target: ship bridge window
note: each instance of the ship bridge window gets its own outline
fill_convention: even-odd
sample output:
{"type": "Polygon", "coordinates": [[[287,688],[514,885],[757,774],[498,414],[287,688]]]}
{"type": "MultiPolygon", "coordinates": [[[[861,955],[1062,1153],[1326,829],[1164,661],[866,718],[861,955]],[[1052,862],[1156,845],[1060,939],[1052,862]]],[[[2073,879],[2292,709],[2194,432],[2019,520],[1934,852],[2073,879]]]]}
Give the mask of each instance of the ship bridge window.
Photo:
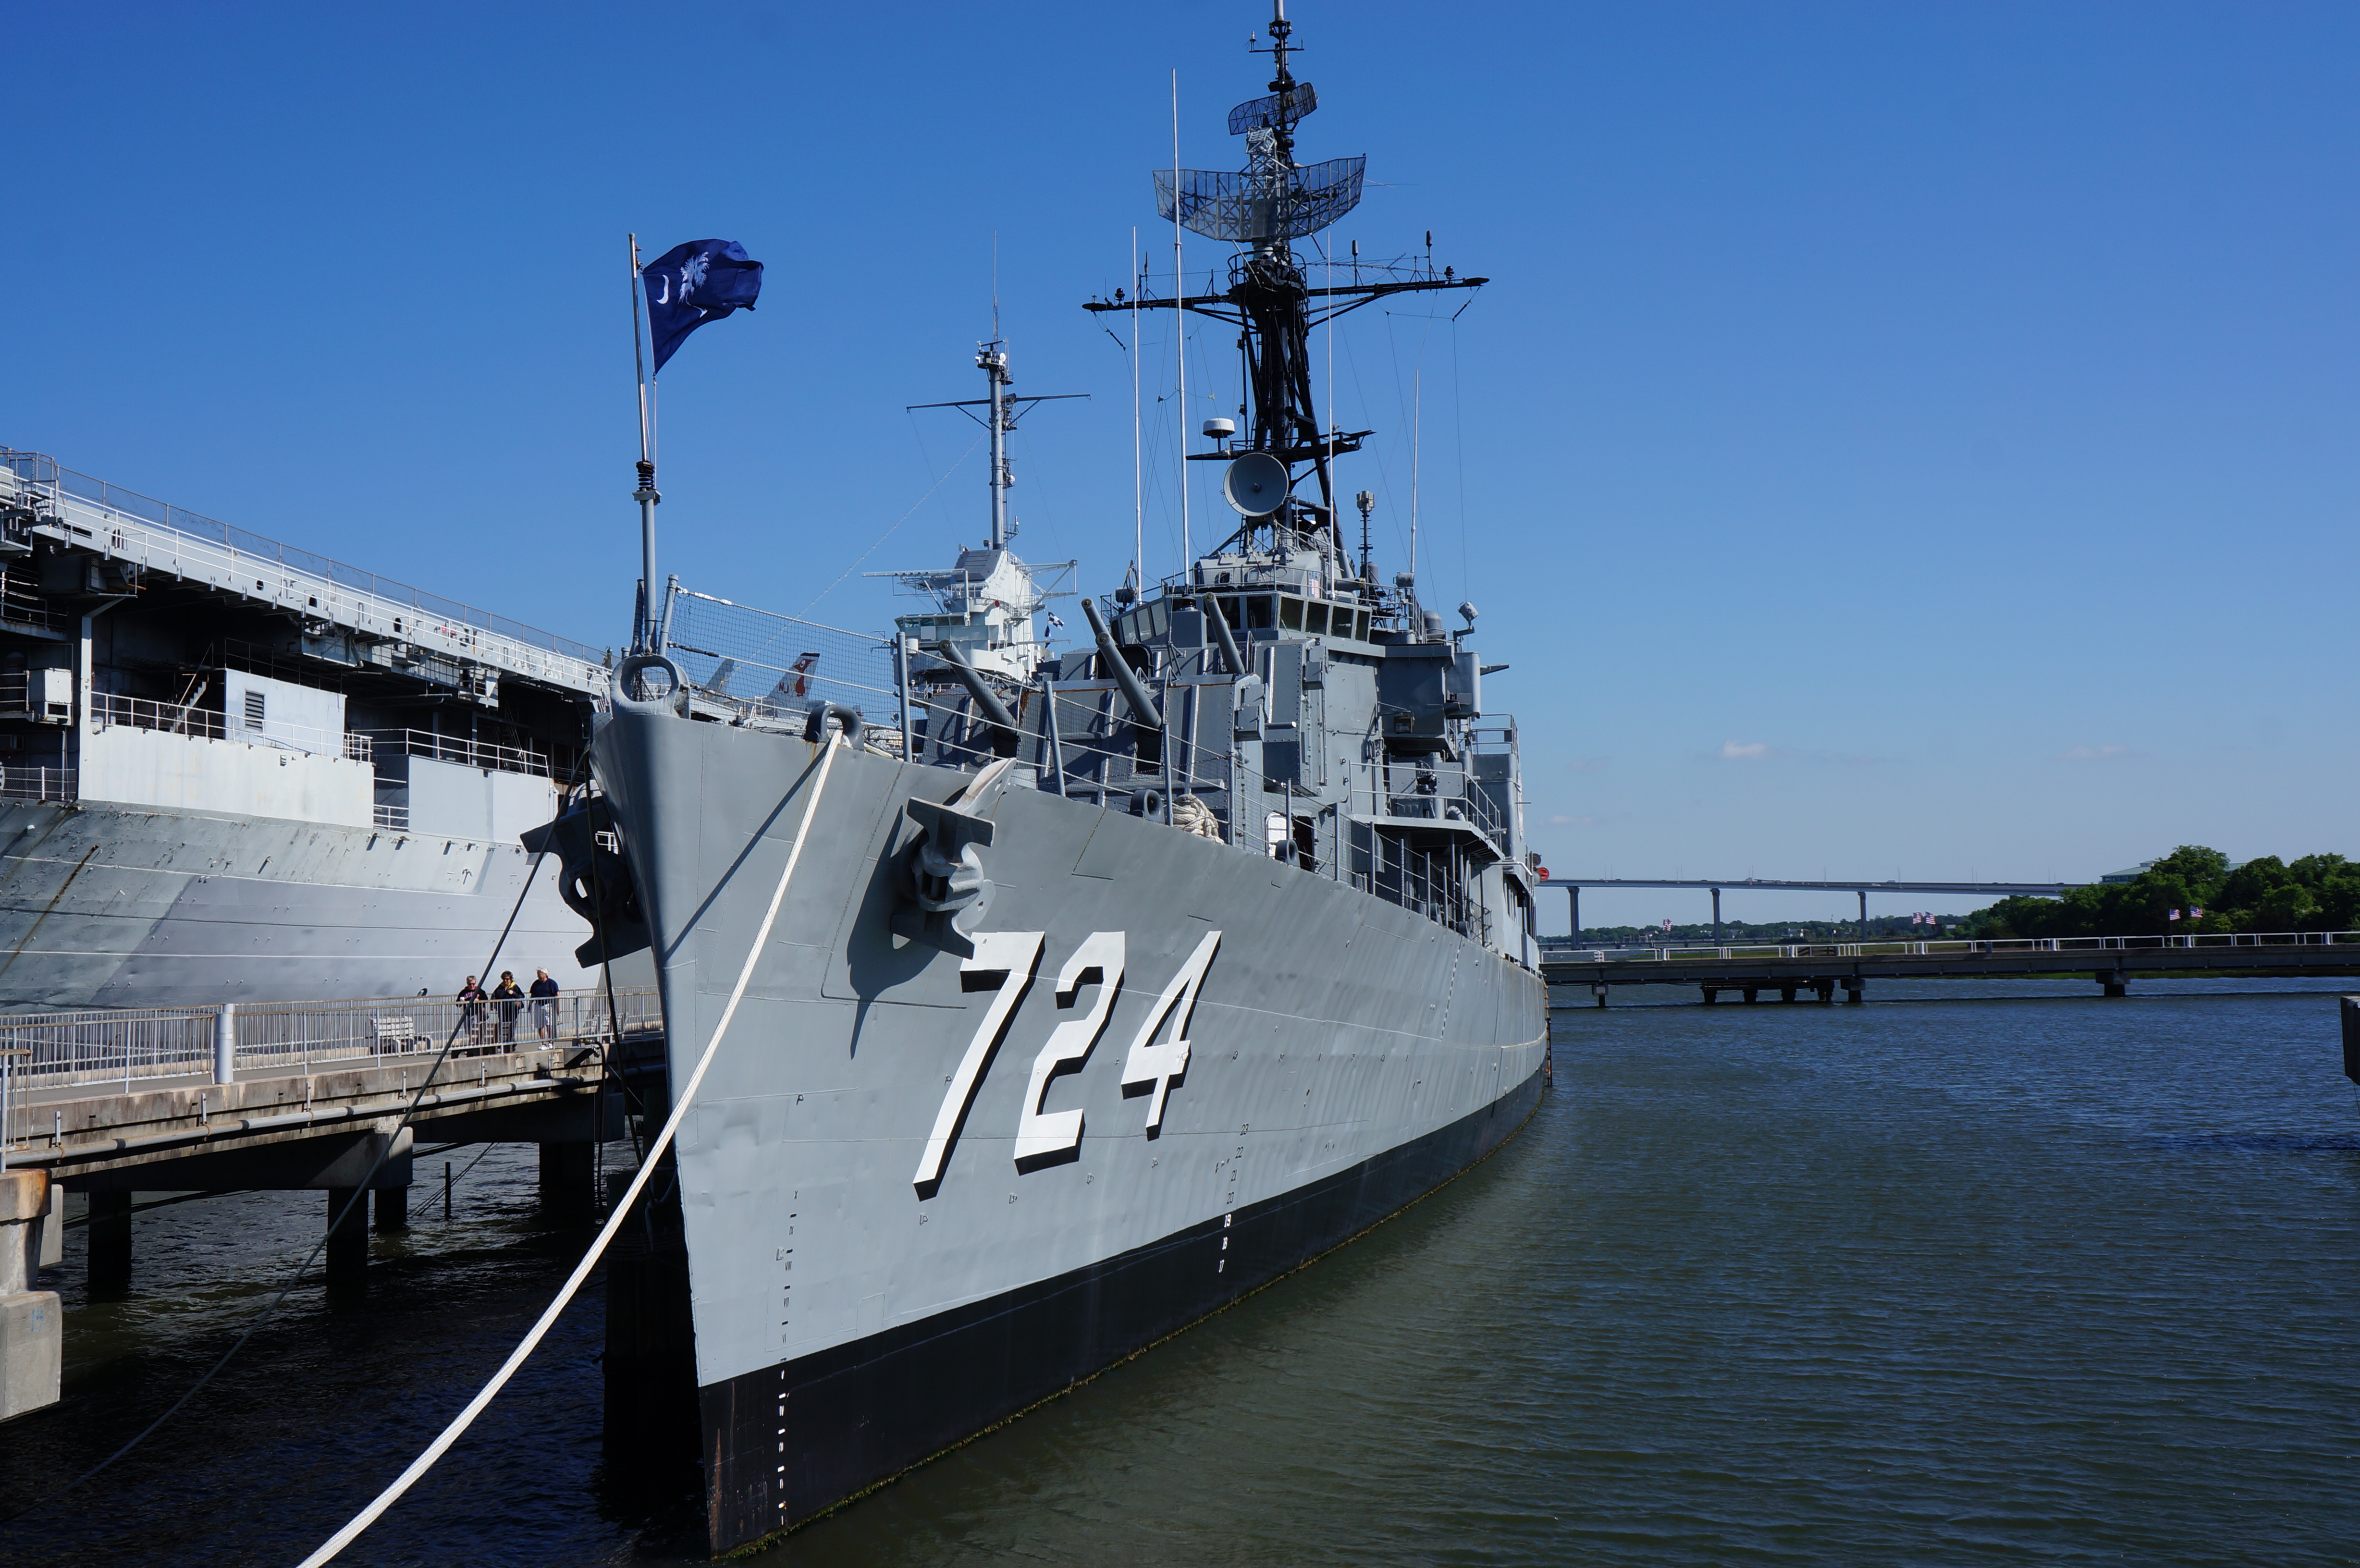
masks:
{"type": "Polygon", "coordinates": [[[1353,636],[1359,640],[1367,641],[1371,636],[1370,620],[1370,613],[1363,609],[1355,613],[1354,619],[1355,627],[1353,636]]]}
{"type": "Polygon", "coordinates": [[[1306,605],[1304,620],[1304,629],[1311,635],[1323,635],[1328,631],[1328,606],[1322,603],[1311,602],[1306,605]]]}
{"type": "Polygon", "coordinates": [[[1270,629],[1273,624],[1273,601],[1269,595],[1256,595],[1246,598],[1243,602],[1246,614],[1245,626],[1247,630],[1270,629]]]}
{"type": "Polygon", "coordinates": [[[1305,604],[1303,601],[1291,595],[1281,595],[1280,600],[1280,614],[1281,625],[1284,629],[1294,630],[1303,630],[1305,604]]]}

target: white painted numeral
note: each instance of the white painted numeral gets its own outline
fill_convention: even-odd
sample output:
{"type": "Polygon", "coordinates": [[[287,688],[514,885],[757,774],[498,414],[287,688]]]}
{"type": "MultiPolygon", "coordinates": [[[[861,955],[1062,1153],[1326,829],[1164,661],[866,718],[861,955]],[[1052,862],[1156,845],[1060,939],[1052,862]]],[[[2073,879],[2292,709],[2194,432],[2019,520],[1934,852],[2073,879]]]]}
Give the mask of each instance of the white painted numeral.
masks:
{"type": "Polygon", "coordinates": [[[986,1066],[1009,1019],[1031,981],[1044,942],[1044,932],[976,932],[974,956],[961,960],[961,975],[1000,973],[1000,984],[951,1080],[912,1181],[922,1197],[938,1181],[951,1143],[971,1103],[986,1066]]]}
{"type": "Polygon", "coordinates": [[[1085,1061],[1105,1025],[1124,974],[1125,934],[1120,931],[1091,932],[1064,966],[1057,980],[1058,1005],[1068,1006],[1081,985],[1096,975],[1098,994],[1087,1016],[1062,1023],[1054,1030],[1034,1061],[1014,1147],[1014,1158],[1020,1168],[1033,1159],[1077,1148],[1083,1133],[1084,1113],[1080,1108],[1043,1115],[1040,1109],[1049,1081],[1062,1064],[1085,1061]]]}
{"type": "Polygon", "coordinates": [[[1186,1068],[1190,1047],[1185,1036],[1198,991],[1222,934],[1218,931],[1208,932],[1154,1003],[1126,1055],[1122,1085],[1127,1089],[1142,1083],[1154,1085],[1145,1125],[1150,1132],[1158,1130],[1171,1083],[1186,1068]],[[1173,1019],[1170,1038],[1160,1045],[1152,1042],[1167,1016],[1173,1019]]]}

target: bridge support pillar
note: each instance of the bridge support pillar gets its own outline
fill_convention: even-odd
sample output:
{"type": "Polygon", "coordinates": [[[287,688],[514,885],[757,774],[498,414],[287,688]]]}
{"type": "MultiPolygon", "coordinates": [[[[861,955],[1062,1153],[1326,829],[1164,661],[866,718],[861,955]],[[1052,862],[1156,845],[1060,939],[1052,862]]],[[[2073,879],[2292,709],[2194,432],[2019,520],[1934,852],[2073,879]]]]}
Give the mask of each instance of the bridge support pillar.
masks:
{"type": "Polygon", "coordinates": [[[1866,889],[1857,889],[1858,901],[1860,941],[1866,942],[1869,936],[1868,918],[1866,911],[1866,889]]]}
{"type": "Polygon", "coordinates": [[[1835,985],[1832,981],[1815,981],[1812,987],[1818,1002],[1822,1005],[1831,1004],[1835,985]]]}
{"type": "Polygon", "coordinates": [[[49,1216],[51,1186],[47,1173],[39,1171],[0,1171],[0,1421],[55,1403],[60,1395],[62,1313],[58,1294],[35,1289],[44,1247],[43,1234],[58,1223],[49,1216]]]}
{"type": "Polygon", "coordinates": [[[2126,978],[2118,971],[2112,974],[2101,973],[2094,977],[2102,988],[2102,994],[2107,997],[2122,997],[2127,995],[2126,978]]]}
{"type": "Polygon", "coordinates": [[[1847,1005],[1862,1004],[1864,999],[1864,981],[1858,977],[1849,977],[1844,982],[1847,1005]]]}
{"type": "Polygon", "coordinates": [[[1579,904],[1579,889],[1578,886],[1569,886],[1568,889],[1569,903],[1569,927],[1572,938],[1577,944],[1579,941],[1581,929],[1579,904]]]}
{"type": "Polygon", "coordinates": [[[1714,943],[1717,948],[1722,944],[1723,934],[1721,900],[1721,889],[1714,887],[1711,891],[1714,943]]]}
{"type": "Polygon", "coordinates": [[[1749,985],[1743,988],[1743,1001],[1748,1005],[1754,1005],[1758,1000],[1758,987],[1749,985]]]}
{"type": "Polygon", "coordinates": [[[358,1300],[365,1297],[367,1284],[368,1235],[366,1225],[366,1194],[358,1188],[331,1188],[326,1190],[328,1237],[324,1252],[326,1283],[331,1299],[358,1300]]]}
{"type": "Polygon", "coordinates": [[[373,1196],[375,1212],[374,1227],[378,1233],[394,1234],[409,1229],[409,1187],[377,1188],[373,1196]]]}
{"type": "Polygon", "coordinates": [[[1797,992],[1797,987],[1791,985],[1786,985],[1779,988],[1781,1003],[1790,1004],[1795,1001],[1797,992]]]}
{"type": "Polygon", "coordinates": [[[1607,1007],[1608,985],[1602,982],[1593,983],[1593,993],[1597,1006],[1601,1008],[1607,1007]]]}
{"type": "Polygon", "coordinates": [[[1702,992],[1702,1000],[1705,1005],[1716,1005],[1719,993],[1717,988],[1709,985],[1701,988],[1702,992]]]}
{"type": "Polygon", "coordinates": [[[540,1201],[545,1209],[568,1212],[585,1212],[594,1207],[595,1146],[587,1140],[576,1141],[547,1141],[540,1144],[540,1201]]]}
{"type": "Polygon", "coordinates": [[[100,1191],[88,1193],[87,1286],[93,1297],[123,1295],[129,1290],[132,1260],[131,1192],[100,1191]]]}

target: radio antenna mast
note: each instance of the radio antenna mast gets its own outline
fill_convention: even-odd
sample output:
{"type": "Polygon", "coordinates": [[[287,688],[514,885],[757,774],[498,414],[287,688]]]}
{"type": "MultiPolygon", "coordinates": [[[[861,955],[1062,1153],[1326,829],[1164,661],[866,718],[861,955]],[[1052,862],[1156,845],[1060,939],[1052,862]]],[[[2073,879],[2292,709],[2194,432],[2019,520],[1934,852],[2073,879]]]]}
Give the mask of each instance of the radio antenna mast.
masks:
{"type": "MultiPolygon", "coordinates": [[[[1185,356],[1185,318],[1175,315],[1175,356],[1177,367],[1178,436],[1182,548],[1182,573],[1186,574],[1193,566],[1187,470],[1188,417],[1185,356]]],[[[1185,297],[1185,288],[1183,262],[1182,214],[1179,203],[1174,205],[1175,267],[1175,299],[1185,297]]],[[[1177,97],[1177,68],[1172,71],[1172,108],[1174,144],[1174,182],[1176,190],[1181,178],[1179,117],[1177,97]]]]}

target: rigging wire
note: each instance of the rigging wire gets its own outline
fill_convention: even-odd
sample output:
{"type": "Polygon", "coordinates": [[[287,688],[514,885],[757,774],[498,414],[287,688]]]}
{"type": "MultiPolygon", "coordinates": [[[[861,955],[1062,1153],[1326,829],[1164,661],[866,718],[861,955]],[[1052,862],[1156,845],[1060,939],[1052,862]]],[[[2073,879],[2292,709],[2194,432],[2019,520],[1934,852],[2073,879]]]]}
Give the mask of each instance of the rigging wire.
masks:
{"type": "Polygon", "coordinates": [[[950,468],[946,469],[911,506],[833,581],[808,603],[799,614],[805,616],[823,599],[847,578],[941,487],[974,452],[989,432],[979,433],[950,468]]]}
{"type": "MultiPolygon", "coordinates": [[[[718,1022],[650,1149],[593,1243],[554,1300],[492,1378],[398,1478],[301,1563],[300,1568],[318,1568],[334,1558],[409,1490],[458,1440],[530,1355],[589,1276],[638,1200],[683,1122],[727,1032],[770,935],[842,741],[840,733],[823,742],[821,762],[782,872],[718,1022]]],[[[783,811],[792,790],[776,810],[783,811]]],[[[756,837],[769,828],[767,820],[756,837]]]]}
{"type": "Polygon", "coordinates": [[[1133,428],[1135,511],[1134,550],[1131,578],[1134,589],[1143,588],[1143,533],[1144,496],[1141,419],[1140,289],[1142,269],[1138,251],[1138,230],[1135,224],[1131,230],[1131,268],[1133,333],[1129,356],[1131,360],[1133,428]]]}
{"type": "MultiPolygon", "coordinates": [[[[85,1483],[114,1465],[167,1423],[224,1368],[302,1280],[332,1234],[354,1221],[354,1210],[366,1203],[370,1181],[389,1158],[401,1132],[410,1127],[421,1104],[466,1025],[464,1009],[370,1167],[342,1210],[321,1234],[286,1284],[251,1320],[222,1355],[160,1415],[108,1455],[66,1483],[0,1519],[0,1527],[15,1522],[85,1483]]],[[[535,852],[513,908],[479,974],[490,974],[513,928],[549,848],[547,843],[535,852]]],[[[582,766],[579,762],[570,785],[579,782],[582,766]]]]}
{"type": "Polygon", "coordinates": [[[1455,460],[1459,494],[1458,522],[1461,546],[1461,600],[1471,600],[1469,531],[1467,520],[1461,383],[1459,372],[1459,338],[1455,315],[1449,321],[1455,460]]]}

